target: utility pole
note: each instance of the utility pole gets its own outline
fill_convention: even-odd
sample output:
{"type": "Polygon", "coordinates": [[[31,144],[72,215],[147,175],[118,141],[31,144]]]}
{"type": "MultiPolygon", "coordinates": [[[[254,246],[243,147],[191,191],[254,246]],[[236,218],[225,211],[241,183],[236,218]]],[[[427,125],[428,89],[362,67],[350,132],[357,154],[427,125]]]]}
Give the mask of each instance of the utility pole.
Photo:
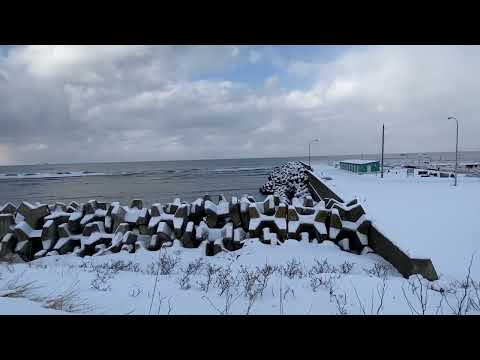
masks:
{"type": "Polygon", "coordinates": [[[457,119],[454,117],[448,117],[448,119],[452,119],[456,120],[456,145],[455,164],[455,171],[454,186],[457,186],[457,180],[458,162],[458,134],[459,130],[458,119],[457,119]]]}
{"type": "Polygon", "coordinates": [[[313,139],[315,140],[311,140],[309,143],[309,166],[311,166],[311,145],[313,142],[317,142],[320,140],[318,139],[313,139]]]}
{"type": "Polygon", "coordinates": [[[382,124],[382,144],[381,161],[381,178],[383,178],[384,172],[384,124],[382,124]]]}
{"type": "Polygon", "coordinates": [[[458,166],[458,120],[456,119],[455,118],[456,122],[456,154],[455,171],[455,179],[454,186],[457,186],[457,182],[458,166]]]}

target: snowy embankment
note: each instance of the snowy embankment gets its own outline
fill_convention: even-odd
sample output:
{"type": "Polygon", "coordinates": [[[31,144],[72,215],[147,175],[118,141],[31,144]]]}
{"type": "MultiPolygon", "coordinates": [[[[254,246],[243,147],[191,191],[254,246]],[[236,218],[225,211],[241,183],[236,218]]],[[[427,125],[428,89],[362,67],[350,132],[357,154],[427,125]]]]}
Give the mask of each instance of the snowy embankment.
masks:
{"type": "MultiPolygon", "coordinates": [[[[257,240],[251,239],[242,249],[233,253],[222,253],[214,257],[203,257],[204,249],[185,249],[176,241],[173,247],[154,252],[141,250],[132,255],[125,252],[98,257],[53,256],[40,259],[26,264],[0,265],[0,314],[47,314],[57,310],[76,313],[99,314],[375,314],[410,314],[412,310],[405,299],[409,299],[415,312],[422,312],[422,306],[406,280],[381,258],[373,254],[357,255],[341,251],[337,246],[328,241],[318,244],[288,240],[284,244],[277,246],[263,244],[257,240]],[[24,284],[28,285],[21,294],[15,294],[15,288],[21,288],[24,284]]],[[[440,311],[437,306],[443,301],[440,292],[429,290],[430,294],[426,308],[427,313],[452,312],[445,303],[440,311]]],[[[423,285],[422,291],[426,291],[428,281],[415,279],[417,285],[423,285]]],[[[450,299],[452,307],[456,300],[450,299]]]]}
{"type": "Polygon", "coordinates": [[[81,258],[71,255],[45,257],[28,263],[16,264],[0,263],[0,314],[44,314],[55,313],[114,314],[421,314],[451,314],[457,312],[479,313],[479,282],[473,282],[467,300],[463,300],[462,283],[441,280],[430,282],[416,276],[406,280],[389,264],[375,254],[357,255],[343,251],[329,240],[320,244],[289,240],[281,245],[266,245],[255,239],[249,239],[243,248],[235,252],[223,252],[214,257],[205,257],[204,245],[193,249],[183,248],[177,239],[172,247],[153,252],[141,249],[133,254],[123,252],[102,256],[81,258]]]}
{"type": "MultiPolygon", "coordinates": [[[[480,235],[479,231],[480,217],[480,178],[459,176],[457,187],[453,186],[453,179],[445,178],[412,176],[408,177],[405,169],[394,169],[384,175],[383,179],[377,174],[358,175],[324,164],[312,164],[316,174],[323,177],[333,178],[325,183],[341,196],[347,199],[357,198],[364,208],[370,220],[387,236],[411,256],[430,258],[440,276],[445,275],[459,278],[464,277],[471,257],[480,247],[480,235]]],[[[476,253],[472,267],[472,276],[480,278],[480,253],[476,253]]]]}

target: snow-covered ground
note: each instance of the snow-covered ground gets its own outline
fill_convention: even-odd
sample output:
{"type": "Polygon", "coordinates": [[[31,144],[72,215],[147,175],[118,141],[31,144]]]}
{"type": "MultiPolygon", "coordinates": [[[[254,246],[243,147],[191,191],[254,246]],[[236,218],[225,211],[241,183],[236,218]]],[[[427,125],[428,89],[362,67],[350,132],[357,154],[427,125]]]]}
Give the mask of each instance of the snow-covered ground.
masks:
{"type": "Polygon", "coordinates": [[[182,248],[178,240],[173,246],[156,251],[139,250],[132,254],[127,252],[82,258],[73,255],[49,256],[28,263],[8,264],[0,261],[0,314],[267,314],[424,314],[480,313],[480,259],[475,258],[471,269],[473,278],[465,279],[471,255],[478,247],[477,225],[480,206],[474,199],[480,192],[480,179],[461,177],[457,188],[452,187],[452,179],[407,177],[403,171],[387,173],[383,180],[374,175],[355,175],[321,163],[313,166],[318,175],[332,177],[327,183],[347,201],[356,196],[364,206],[368,217],[389,237],[412,256],[431,258],[440,277],[436,282],[429,282],[417,276],[405,279],[389,264],[375,254],[357,255],[344,251],[328,240],[321,244],[289,240],[280,245],[266,245],[255,239],[249,239],[243,248],[234,252],[222,252],[213,257],[205,257],[205,242],[197,249],[182,248]]]}
{"type": "Polygon", "coordinates": [[[151,252],[142,249],[133,254],[125,252],[103,256],[81,258],[71,255],[45,257],[26,264],[12,264],[0,263],[0,314],[39,314],[60,313],[115,314],[376,314],[400,314],[423,313],[452,313],[458,306],[459,299],[447,293],[448,304],[438,289],[459,287],[441,279],[433,283],[412,277],[409,282],[381,258],[374,254],[360,255],[345,252],[329,241],[319,244],[289,240],[279,246],[266,245],[252,238],[241,250],[205,258],[203,245],[197,249],[185,249],[176,241],[173,247],[151,252]],[[420,297],[420,291],[427,300],[422,308],[420,297]],[[209,270],[212,282],[207,287],[209,270]]]}
{"type": "MultiPolygon", "coordinates": [[[[457,187],[453,186],[453,178],[446,178],[413,176],[407,177],[406,169],[394,169],[384,175],[383,179],[377,174],[369,174],[359,175],[324,164],[312,164],[317,175],[333,178],[325,183],[347,202],[356,197],[364,207],[367,215],[385,235],[413,257],[431,258],[439,276],[443,274],[458,277],[464,277],[472,254],[480,248],[480,178],[459,176],[457,187]]],[[[476,253],[472,269],[473,276],[480,278],[480,253],[476,253]]]]}

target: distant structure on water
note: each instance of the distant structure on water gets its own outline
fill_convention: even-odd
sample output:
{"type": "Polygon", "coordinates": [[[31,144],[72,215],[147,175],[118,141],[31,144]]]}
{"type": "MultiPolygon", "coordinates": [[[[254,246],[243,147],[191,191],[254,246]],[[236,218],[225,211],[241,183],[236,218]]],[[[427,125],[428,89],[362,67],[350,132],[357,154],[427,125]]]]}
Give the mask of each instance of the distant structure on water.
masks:
{"type": "Polygon", "coordinates": [[[344,160],[340,161],[340,167],[341,169],[361,174],[366,173],[372,173],[380,171],[380,162],[377,160],[366,160],[353,159],[349,160],[344,160]]]}
{"type": "Polygon", "coordinates": [[[470,162],[468,163],[464,163],[460,165],[463,166],[468,170],[475,169],[480,169],[480,162],[470,162]]]}

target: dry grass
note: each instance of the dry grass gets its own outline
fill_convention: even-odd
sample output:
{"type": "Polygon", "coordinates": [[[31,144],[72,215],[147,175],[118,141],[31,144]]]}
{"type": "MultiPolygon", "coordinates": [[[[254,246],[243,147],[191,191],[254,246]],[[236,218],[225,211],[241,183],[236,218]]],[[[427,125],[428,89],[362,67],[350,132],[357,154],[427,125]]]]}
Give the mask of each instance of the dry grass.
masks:
{"type": "Polygon", "coordinates": [[[34,294],[35,291],[41,289],[36,280],[30,281],[22,280],[25,271],[7,282],[0,290],[0,297],[11,298],[25,298],[37,303],[41,303],[44,308],[73,313],[88,313],[95,309],[84,299],[80,298],[75,288],[78,284],[78,281],[74,283],[64,292],[57,294],[52,294],[45,296],[39,296],[34,294]]]}
{"type": "Polygon", "coordinates": [[[45,308],[57,310],[72,313],[87,313],[93,311],[94,307],[89,304],[85,299],[80,298],[77,291],[73,289],[69,289],[61,294],[54,295],[43,299],[43,305],[45,308]]]}
{"type": "Polygon", "coordinates": [[[31,292],[39,288],[36,281],[23,281],[22,279],[23,273],[8,281],[3,288],[0,289],[0,297],[14,298],[18,298],[27,297],[33,293],[31,292]]]}

